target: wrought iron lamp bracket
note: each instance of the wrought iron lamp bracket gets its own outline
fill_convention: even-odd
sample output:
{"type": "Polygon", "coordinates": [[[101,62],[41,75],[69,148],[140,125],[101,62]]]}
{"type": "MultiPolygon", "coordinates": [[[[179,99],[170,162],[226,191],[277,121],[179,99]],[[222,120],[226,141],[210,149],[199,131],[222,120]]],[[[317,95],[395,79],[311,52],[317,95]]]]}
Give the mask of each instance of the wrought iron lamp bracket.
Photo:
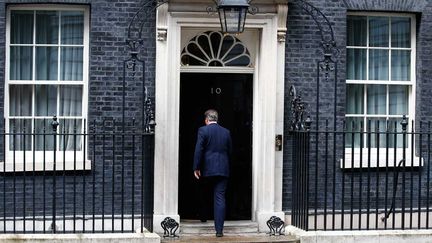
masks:
{"type": "Polygon", "coordinates": [[[330,79],[330,73],[336,70],[337,58],[340,54],[340,50],[338,48],[335,40],[334,31],[331,23],[324,13],[310,3],[304,0],[289,0],[289,2],[298,6],[311,17],[316,24],[319,31],[321,37],[321,41],[320,43],[321,47],[321,51],[323,55],[323,59],[319,62],[319,66],[320,70],[324,71],[324,76],[327,81],[330,79]]]}
{"type": "Polygon", "coordinates": [[[127,33],[126,43],[129,47],[131,56],[135,56],[136,57],[139,52],[139,50],[144,44],[143,34],[145,22],[149,15],[153,13],[156,9],[162,5],[166,4],[170,0],[150,0],[146,1],[134,15],[128,24],[127,33]]]}
{"type": "MultiPolygon", "coordinates": [[[[328,83],[332,78],[334,81],[334,116],[336,117],[337,108],[336,104],[338,79],[337,74],[338,58],[340,54],[336,41],[332,24],[323,12],[306,0],[287,0],[287,2],[297,6],[311,18],[315,22],[321,38],[319,51],[323,55],[322,59],[317,61],[317,85],[316,115],[314,123],[319,124],[319,108],[320,104],[319,97],[319,93],[322,71],[323,75],[323,82],[328,83]]],[[[290,129],[291,131],[298,130],[309,130],[312,122],[310,118],[304,119],[305,109],[305,105],[300,96],[295,93],[292,95],[290,90],[292,101],[292,112],[293,118],[290,129]]]]}
{"type": "Polygon", "coordinates": [[[333,28],[331,23],[324,13],[310,3],[304,0],[288,0],[288,3],[294,4],[298,6],[311,17],[316,24],[320,34],[321,38],[321,43],[320,43],[324,57],[324,61],[329,61],[336,62],[335,58],[339,56],[340,51],[338,50],[337,45],[335,40],[333,28]]]}
{"type": "MultiPolygon", "coordinates": [[[[145,65],[144,60],[141,60],[138,56],[140,49],[144,44],[143,33],[146,21],[149,15],[155,12],[157,8],[166,3],[170,0],[149,0],[144,3],[134,15],[128,24],[126,43],[129,49],[130,58],[124,61],[124,69],[131,71],[131,76],[136,77],[138,71],[142,72],[143,92],[143,101],[142,105],[143,121],[143,132],[150,133],[154,132],[155,123],[154,98],[149,96],[147,87],[145,84],[144,72],[145,74],[145,65]],[[139,69],[138,65],[142,65],[142,69],[140,70],[139,69]]],[[[125,109],[125,101],[123,96],[123,122],[125,119],[124,111],[125,109]]],[[[126,72],[124,72],[123,79],[124,83],[126,79],[126,72]]]]}
{"type": "Polygon", "coordinates": [[[170,0],[149,0],[140,7],[140,8],[134,15],[128,24],[126,44],[128,45],[132,55],[134,52],[138,53],[139,48],[144,44],[143,37],[144,25],[145,21],[149,14],[153,13],[157,8],[166,3],[170,0]]]}

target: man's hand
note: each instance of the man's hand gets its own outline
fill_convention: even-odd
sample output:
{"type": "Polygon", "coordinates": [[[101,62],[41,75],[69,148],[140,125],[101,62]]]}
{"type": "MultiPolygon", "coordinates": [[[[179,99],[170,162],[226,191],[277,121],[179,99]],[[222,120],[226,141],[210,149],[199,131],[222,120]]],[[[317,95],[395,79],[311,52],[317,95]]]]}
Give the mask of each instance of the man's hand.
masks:
{"type": "Polygon", "coordinates": [[[196,179],[200,179],[201,175],[201,174],[200,170],[195,170],[194,173],[194,175],[196,179]]]}

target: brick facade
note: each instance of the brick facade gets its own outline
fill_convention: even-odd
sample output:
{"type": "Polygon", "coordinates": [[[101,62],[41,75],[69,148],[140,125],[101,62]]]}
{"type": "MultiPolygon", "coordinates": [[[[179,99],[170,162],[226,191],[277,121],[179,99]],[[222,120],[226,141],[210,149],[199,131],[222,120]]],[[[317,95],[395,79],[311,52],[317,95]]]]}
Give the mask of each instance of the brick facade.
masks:
{"type": "MultiPolygon", "coordinates": [[[[338,62],[337,101],[337,112],[334,117],[333,102],[335,83],[327,83],[320,78],[320,92],[319,129],[323,130],[325,126],[324,120],[329,119],[329,129],[333,129],[333,120],[336,116],[338,130],[341,129],[345,111],[345,95],[346,35],[346,15],[348,11],[374,11],[412,13],[417,15],[416,82],[416,120],[426,122],[431,120],[431,109],[428,103],[431,93],[430,54],[432,50],[430,42],[431,28],[431,4],[427,1],[382,1],[366,0],[362,1],[346,0],[336,1],[309,1],[326,15],[333,27],[335,35],[335,40],[340,52],[337,58],[338,62]]],[[[313,120],[316,119],[316,62],[322,59],[319,44],[321,38],[314,23],[310,17],[295,5],[290,5],[287,25],[288,29],[286,48],[286,79],[285,120],[290,118],[290,102],[288,91],[289,85],[294,84],[309,106],[308,110],[313,120]]],[[[347,171],[342,173],[338,160],[342,158],[341,147],[337,147],[335,161],[333,153],[333,141],[330,136],[329,144],[328,169],[326,174],[324,171],[324,144],[319,144],[320,155],[318,162],[312,153],[310,177],[314,177],[316,171],[313,169],[317,163],[321,170],[318,174],[319,184],[317,190],[323,192],[327,186],[327,208],[331,208],[334,200],[336,209],[340,209],[342,204],[341,193],[341,176],[345,177],[345,188],[350,188],[351,177],[355,178],[355,185],[358,189],[358,181],[361,176],[363,181],[362,196],[364,200],[368,194],[366,184],[367,178],[365,173],[347,171]],[[336,193],[332,194],[333,180],[334,175],[336,179],[336,193]],[[325,177],[328,177],[327,185],[324,185],[325,177]],[[336,160],[336,170],[332,166],[336,160]]],[[[285,135],[284,164],[284,174],[283,207],[286,212],[291,211],[292,149],[292,140],[289,135],[285,135]]],[[[375,172],[376,168],[372,168],[370,178],[372,191],[369,193],[374,202],[371,207],[375,207],[375,199],[378,193],[379,207],[384,208],[384,197],[385,175],[383,171],[375,172]],[[378,190],[376,190],[375,184],[379,184],[378,190]]],[[[417,188],[419,175],[423,178],[421,195],[424,200],[426,193],[426,184],[425,180],[429,167],[425,166],[418,171],[414,169],[413,178],[414,184],[410,185],[411,177],[411,172],[407,178],[406,188],[417,188]]],[[[317,204],[319,210],[324,208],[324,193],[320,192],[317,204]]],[[[356,190],[354,197],[354,207],[359,205],[359,194],[356,190]]],[[[414,204],[416,206],[419,190],[413,190],[414,204]]],[[[397,206],[401,203],[401,195],[400,190],[397,195],[397,206]]],[[[288,122],[285,122],[285,134],[288,134],[288,122]]],[[[346,189],[345,193],[349,198],[350,189],[346,189]]],[[[315,205],[314,199],[310,199],[311,205],[315,205]]],[[[341,137],[337,137],[338,145],[341,141],[341,137]]],[[[310,190],[314,192],[315,188],[312,184],[310,190]]],[[[394,180],[391,175],[389,181],[394,180]]],[[[349,200],[345,197],[345,203],[349,200]]],[[[365,208],[365,202],[361,208],[365,208]]]]}
{"type": "MultiPolygon", "coordinates": [[[[88,123],[91,128],[96,121],[96,131],[102,132],[102,121],[115,119],[115,123],[107,122],[107,131],[120,130],[119,126],[122,117],[123,71],[123,61],[130,58],[129,50],[126,44],[126,30],[131,17],[137,12],[143,1],[82,0],[38,1],[11,0],[9,1],[0,1],[0,35],[0,96],[3,97],[4,83],[5,53],[5,21],[6,6],[14,4],[73,4],[86,5],[90,7],[90,23],[88,117],[88,123]]],[[[63,177],[61,173],[57,178],[56,196],[58,205],[62,205],[65,198],[67,216],[71,215],[74,209],[77,214],[82,213],[84,203],[88,213],[92,208],[95,197],[96,214],[101,215],[101,200],[102,174],[105,173],[105,193],[106,215],[111,211],[112,193],[111,187],[113,176],[116,181],[114,191],[114,202],[116,214],[120,212],[121,200],[120,195],[122,188],[120,179],[124,168],[124,192],[128,200],[125,204],[125,214],[131,214],[131,205],[130,196],[132,188],[131,136],[126,136],[126,152],[123,166],[121,150],[122,146],[121,136],[117,136],[113,147],[113,141],[105,159],[105,166],[100,163],[94,163],[91,171],[83,172],[67,172],[65,178],[66,186],[63,190],[63,177]],[[92,198],[92,187],[89,183],[96,180],[95,187],[96,195],[92,198]],[[75,190],[76,200],[72,200],[75,190]],[[83,191],[83,185],[86,181],[85,191],[83,191]],[[112,152],[112,146],[117,152],[112,152]]],[[[35,178],[36,210],[38,215],[46,214],[51,216],[53,183],[52,173],[47,172],[45,178],[42,172],[36,172],[36,176],[32,177],[32,172],[26,172],[26,188],[27,207],[32,207],[32,178],[35,178]],[[48,199],[44,203],[43,196],[44,189],[48,199]],[[45,209],[42,207],[46,203],[45,209]]],[[[143,37],[144,44],[140,51],[139,57],[145,62],[145,80],[150,96],[154,96],[155,42],[155,12],[151,12],[145,19],[143,37]]],[[[126,84],[126,111],[126,121],[130,125],[134,117],[137,125],[141,122],[143,95],[142,80],[138,78],[128,78],[126,84]]],[[[6,206],[2,201],[0,206],[2,213],[4,208],[10,209],[16,207],[17,216],[22,213],[23,187],[23,177],[18,176],[16,182],[16,205],[14,205],[11,195],[7,195],[6,206]]],[[[102,161],[102,146],[98,143],[95,147],[91,140],[88,147],[89,159],[96,157],[96,161],[102,161]]],[[[141,164],[136,164],[135,168],[136,178],[136,198],[135,213],[139,213],[140,207],[139,203],[138,176],[141,170],[141,164]]],[[[12,188],[14,184],[12,177],[5,177],[6,188],[12,188]]],[[[0,117],[3,117],[4,99],[0,100],[0,117]]],[[[137,156],[141,154],[140,141],[135,148],[137,156]]],[[[11,217],[13,211],[9,210],[5,213],[11,217]]],[[[102,136],[96,136],[97,141],[101,140],[102,136]]],[[[141,136],[136,136],[136,141],[141,140],[141,136]]],[[[27,209],[27,214],[32,215],[32,211],[27,209]]],[[[147,152],[145,156],[149,156],[152,154],[147,152]]],[[[142,72],[138,72],[140,77],[142,72]]]]}

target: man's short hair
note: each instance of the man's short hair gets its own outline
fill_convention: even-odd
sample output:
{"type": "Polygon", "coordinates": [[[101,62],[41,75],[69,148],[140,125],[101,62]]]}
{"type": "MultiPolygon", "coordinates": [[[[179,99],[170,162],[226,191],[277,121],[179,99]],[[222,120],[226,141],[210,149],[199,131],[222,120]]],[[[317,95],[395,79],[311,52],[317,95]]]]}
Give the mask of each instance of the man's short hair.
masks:
{"type": "Polygon", "coordinates": [[[213,121],[217,122],[218,120],[218,113],[217,111],[213,109],[211,109],[207,110],[204,114],[206,119],[208,119],[208,121],[213,121]]]}

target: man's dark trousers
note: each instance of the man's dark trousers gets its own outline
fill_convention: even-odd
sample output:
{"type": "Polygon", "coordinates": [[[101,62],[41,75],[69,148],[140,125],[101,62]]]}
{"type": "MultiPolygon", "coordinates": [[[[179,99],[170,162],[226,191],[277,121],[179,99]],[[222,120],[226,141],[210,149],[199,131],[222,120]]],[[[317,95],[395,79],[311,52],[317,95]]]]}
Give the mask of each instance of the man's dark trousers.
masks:
{"type": "MultiPolygon", "coordinates": [[[[226,204],[225,197],[228,179],[228,177],[220,176],[212,176],[208,177],[203,177],[202,179],[204,184],[202,189],[213,190],[213,205],[214,213],[213,211],[215,227],[216,232],[223,232],[223,229],[225,217],[225,212],[226,204]]],[[[201,207],[201,219],[207,219],[207,209],[209,196],[205,192],[202,196],[201,207]]]]}

